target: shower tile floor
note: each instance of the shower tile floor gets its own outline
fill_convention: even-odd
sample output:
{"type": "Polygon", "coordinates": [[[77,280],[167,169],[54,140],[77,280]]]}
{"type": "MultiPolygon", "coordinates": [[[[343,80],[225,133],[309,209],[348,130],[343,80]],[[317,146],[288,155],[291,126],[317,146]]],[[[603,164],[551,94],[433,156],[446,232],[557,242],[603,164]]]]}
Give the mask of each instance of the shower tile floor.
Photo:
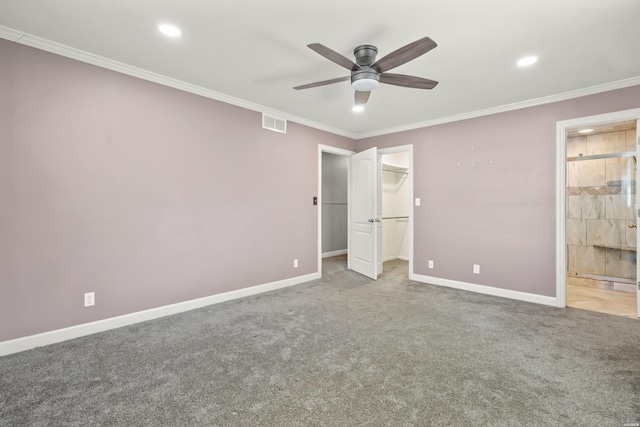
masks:
{"type": "Polygon", "coordinates": [[[569,285],[567,285],[567,306],[569,307],[628,317],[638,319],[637,309],[636,294],[632,293],[569,285]]]}

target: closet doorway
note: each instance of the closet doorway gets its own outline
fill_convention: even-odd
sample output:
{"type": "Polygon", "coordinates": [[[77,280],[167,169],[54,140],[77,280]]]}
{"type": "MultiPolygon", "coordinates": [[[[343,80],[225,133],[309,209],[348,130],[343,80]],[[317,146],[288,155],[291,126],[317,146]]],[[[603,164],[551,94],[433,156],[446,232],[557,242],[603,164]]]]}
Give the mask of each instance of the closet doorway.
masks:
{"type": "MultiPolygon", "coordinates": [[[[413,186],[411,172],[413,163],[412,154],[413,145],[406,145],[378,150],[378,186],[380,190],[378,201],[381,205],[382,243],[379,247],[377,257],[390,268],[383,267],[382,275],[386,271],[407,279],[413,267],[413,229],[412,212],[413,186]]],[[[319,144],[318,157],[319,164],[318,249],[318,271],[323,275],[323,260],[330,259],[334,269],[339,262],[338,269],[347,268],[348,241],[349,171],[349,159],[355,152],[319,144]]]]}
{"type": "Polygon", "coordinates": [[[404,278],[409,276],[412,248],[412,207],[411,203],[413,191],[411,172],[412,159],[411,146],[402,146],[388,149],[379,149],[381,170],[380,169],[382,220],[382,251],[383,273],[399,274],[404,278]]]}
{"type": "Polygon", "coordinates": [[[348,182],[349,158],[354,152],[324,145],[319,145],[319,215],[318,251],[319,255],[318,264],[318,270],[322,275],[323,269],[323,260],[330,258],[333,266],[339,270],[346,270],[347,266],[348,236],[348,182]]]}

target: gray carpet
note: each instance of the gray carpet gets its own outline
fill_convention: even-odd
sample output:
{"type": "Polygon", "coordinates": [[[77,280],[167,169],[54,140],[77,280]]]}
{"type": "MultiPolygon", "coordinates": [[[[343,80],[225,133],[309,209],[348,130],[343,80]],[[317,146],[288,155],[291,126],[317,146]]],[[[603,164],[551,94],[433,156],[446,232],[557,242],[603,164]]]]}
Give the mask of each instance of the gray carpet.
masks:
{"type": "Polygon", "coordinates": [[[385,263],[386,271],[376,283],[345,269],[344,257],[326,260],[322,280],[0,358],[0,426],[51,425],[174,426],[187,425],[248,426],[429,426],[624,426],[640,419],[640,321],[572,309],[559,309],[427,285],[408,281],[406,262],[385,263]]]}

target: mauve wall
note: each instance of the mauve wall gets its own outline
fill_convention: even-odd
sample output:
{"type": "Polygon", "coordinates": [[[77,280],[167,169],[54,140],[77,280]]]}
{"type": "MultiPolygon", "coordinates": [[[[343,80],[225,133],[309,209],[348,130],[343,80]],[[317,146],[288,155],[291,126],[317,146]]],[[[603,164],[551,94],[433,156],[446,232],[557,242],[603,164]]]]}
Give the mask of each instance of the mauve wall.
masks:
{"type": "Polygon", "coordinates": [[[421,198],[421,207],[414,207],[414,272],[418,274],[547,296],[555,296],[555,208],[556,187],[555,177],[556,121],[640,107],[640,86],[628,88],[540,106],[362,140],[358,141],[357,151],[375,146],[382,148],[406,144],[414,144],[414,196],[421,198]],[[473,264],[480,264],[480,275],[473,274],[473,264]],[[434,260],[434,269],[428,269],[428,260],[434,260]]]}
{"type": "Polygon", "coordinates": [[[317,272],[317,206],[311,205],[318,188],[318,143],[353,149],[354,141],[289,122],[287,135],[261,129],[261,114],[9,42],[0,39],[0,254],[0,341],[20,337],[228,291],[317,272]],[[83,292],[96,291],[96,307],[83,308],[83,292]],[[293,259],[298,257],[300,267],[293,270],[293,259]]]}

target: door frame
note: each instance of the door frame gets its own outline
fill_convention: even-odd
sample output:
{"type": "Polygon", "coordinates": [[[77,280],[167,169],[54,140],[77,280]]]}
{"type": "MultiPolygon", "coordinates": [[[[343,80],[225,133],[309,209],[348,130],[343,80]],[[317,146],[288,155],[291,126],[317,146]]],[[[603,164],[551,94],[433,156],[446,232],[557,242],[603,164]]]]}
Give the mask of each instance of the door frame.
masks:
{"type": "MultiPolygon", "coordinates": [[[[631,120],[640,120],[640,108],[631,109],[561,121],[556,122],[556,302],[558,307],[566,307],[567,301],[567,260],[566,237],[566,198],[567,191],[566,186],[567,182],[566,171],[566,133],[569,128],[631,120]]],[[[637,144],[640,139],[638,129],[636,129],[637,144]]],[[[635,210],[640,207],[640,202],[636,200],[635,210]]]]}
{"type": "MultiPolygon", "coordinates": [[[[413,173],[414,169],[413,154],[413,144],[378,149],[378,154],[390,154],[400,152],[409,152],[409,190],[410,194],[409,199],[410,208],[409,223],[409,266],[408,277],[411,278],[413,274],[414,256],[414,237],[413,233],[414,225],[413,220],[414,216],[413,212],[414,204],[414,186],[413,173]]],[[[322,278],[322,153],[324,152],[349,157],[357,152],[321,144],[318,144],[318,237],[317,254],[318,252],[317,269],[318,273],[322,278]]],[[[349,235],[348,237],[347,250],[349,247],[349,235]]],[[[347,191],[349,191],[349,181],[347,184],[347,191]]],[[[348,221],[350,220],[348,212],[348,221]]],[[[350,167],[348,164],[348,172],[350,167]]]]}

